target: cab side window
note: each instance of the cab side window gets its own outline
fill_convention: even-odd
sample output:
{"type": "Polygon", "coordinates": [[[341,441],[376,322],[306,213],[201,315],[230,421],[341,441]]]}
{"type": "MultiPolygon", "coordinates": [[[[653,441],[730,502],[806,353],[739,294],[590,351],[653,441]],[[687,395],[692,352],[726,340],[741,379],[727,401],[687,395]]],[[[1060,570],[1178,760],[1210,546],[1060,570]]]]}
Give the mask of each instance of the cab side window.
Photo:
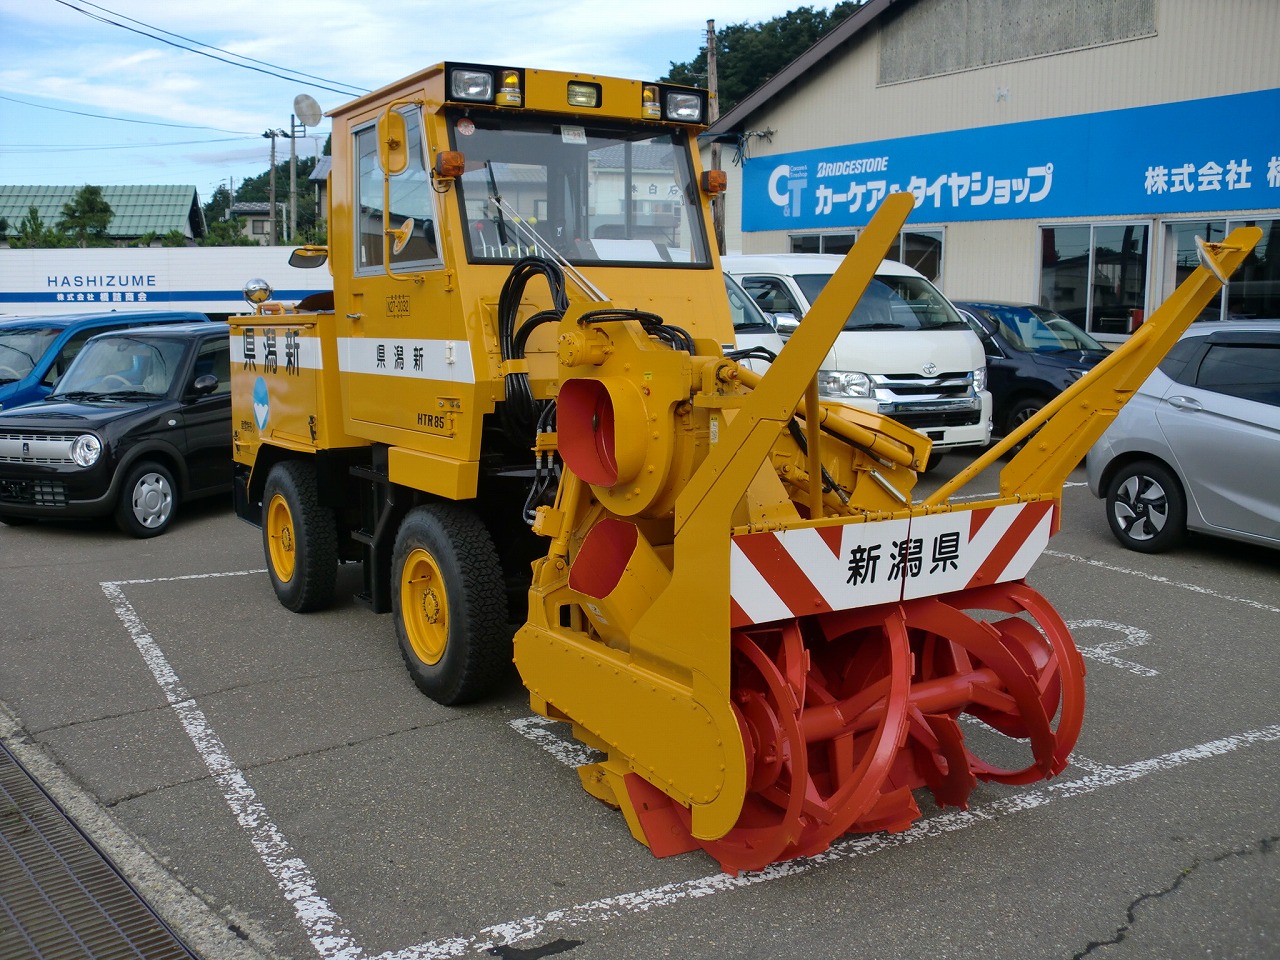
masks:
{"type": "Polygon", "coordinates": [[[358,158],[357,175],[357,212],[355,223],[357,234],[357,271],[380,272],[384,261],[384,229],[396,231],[390,241],[390,260],[392,267],[419,269],[439,262],[438,241],[435,224],[434,193],[424,157],[424,139],[419,108],[413,107],[400,110],[405,120],[408,163],[404,170],[389,180],[389,208],[384,215],[383,173],[379,162],[376,126],[365,127],[355,134],[355,153],[358,158]]]}

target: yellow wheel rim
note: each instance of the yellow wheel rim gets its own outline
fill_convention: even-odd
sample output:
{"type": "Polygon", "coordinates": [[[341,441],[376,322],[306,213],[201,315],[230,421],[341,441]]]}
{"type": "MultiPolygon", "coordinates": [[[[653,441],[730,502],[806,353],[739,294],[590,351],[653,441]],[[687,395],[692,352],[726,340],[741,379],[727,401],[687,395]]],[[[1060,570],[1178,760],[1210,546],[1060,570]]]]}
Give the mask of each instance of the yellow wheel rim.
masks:
{"type": "Polygon", "coordinates": [[[292,515],[288,503],[281,494],[275,494],[269,502],[267,512],[267,527],[269,550],[269,558],[277,578],[282,582],[287,583],[292,579],[296,568],[296,545],[292,515]]]}
{"type": "Polygon", "coordinates": [[[443,656],[447,645],[449,624],[447,599],[444,580],[439,567],[429,552],[421,548],[414,548],[407,557],[401,575],[400,594],[402,615],[407,636],[414,653],[423,662],[429,665],[437,664],[443,656]]]}

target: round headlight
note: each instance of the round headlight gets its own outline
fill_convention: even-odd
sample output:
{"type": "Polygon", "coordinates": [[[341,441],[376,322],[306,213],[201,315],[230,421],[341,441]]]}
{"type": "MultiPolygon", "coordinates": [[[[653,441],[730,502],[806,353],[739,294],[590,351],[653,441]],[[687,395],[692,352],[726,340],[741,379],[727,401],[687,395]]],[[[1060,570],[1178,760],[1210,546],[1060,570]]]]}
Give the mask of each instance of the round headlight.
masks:
{"type": "Polygon", "coordinates": [[[818,376],[820,394],[829,397],[857,397],[868,398],[874,395],[870,378],[865,373],[820,370],[818,376]]]}
{"type": "Polygon", "coordinates": [[[92,434],[83,434],[76,438],[71,447],[71,455],[74,462],[81,467],[89,467],[96,463],[101,455],[102,447],[100,439],[92,434]]]}

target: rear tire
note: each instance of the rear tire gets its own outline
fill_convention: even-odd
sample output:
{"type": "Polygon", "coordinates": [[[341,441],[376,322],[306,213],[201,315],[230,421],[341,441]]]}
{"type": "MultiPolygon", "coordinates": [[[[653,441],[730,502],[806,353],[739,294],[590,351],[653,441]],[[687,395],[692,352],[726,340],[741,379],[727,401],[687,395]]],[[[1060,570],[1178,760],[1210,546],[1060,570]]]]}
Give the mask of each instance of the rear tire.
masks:
{"type": "Polygon", "coordinates": [[[122,486],[115,512],[115,522],[121,531],[136,538],[149,538],[159,536],[167,530],[178,510],[179,500],[176,484],[170,471],[158,463],[145,461],[134,465],[122,486]]]}
{"type": "Polygon", "coordinates": [[[292,612],[303,613],[328,608],[334,597],[338,563],[337,528],[334,512],[321,504],[315,475],[307,462],[293,460],[276,464],[268,475],[263,494],[262,535],[269,576],[280,603],[292,612]]]}
{"type": "Polygon", "coordinates": [[[402,657],[415,684],[428,698],[445,705],[461,704],[481,698],[495,687],[512,660],[512,642],[506,616],[507,611],[502,568],[488,531],[475,515],[455,504],[435,504],[414,508],[405,518],[398,531],[392,559],[391,601],[402,657]]]}
{"type": "Polygon", "coordinates": [[[1144,460],[1125,465],[1114,476],[1108,486],[1106,497],[1107,518],[1113,534],[1121,545],[1136,552],[1155,553],[1172,548],[1183,540],[1186,523],[1186,500],[1179,481],[1166,467],[1154,461],[1144,460]]]}

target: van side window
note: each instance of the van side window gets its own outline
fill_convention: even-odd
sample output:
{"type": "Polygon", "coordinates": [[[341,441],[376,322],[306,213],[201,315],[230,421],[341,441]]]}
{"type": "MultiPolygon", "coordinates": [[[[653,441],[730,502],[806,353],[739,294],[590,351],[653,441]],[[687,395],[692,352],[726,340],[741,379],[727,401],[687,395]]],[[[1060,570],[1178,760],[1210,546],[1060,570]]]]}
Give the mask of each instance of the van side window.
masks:
{"type": "Polygon", "coordinates": [[[761,276],[742,277],[740,282],[760,308],[770,313],[789,313],[799,319],[804,312],[782,282],[773,278],[761,276]]]}

